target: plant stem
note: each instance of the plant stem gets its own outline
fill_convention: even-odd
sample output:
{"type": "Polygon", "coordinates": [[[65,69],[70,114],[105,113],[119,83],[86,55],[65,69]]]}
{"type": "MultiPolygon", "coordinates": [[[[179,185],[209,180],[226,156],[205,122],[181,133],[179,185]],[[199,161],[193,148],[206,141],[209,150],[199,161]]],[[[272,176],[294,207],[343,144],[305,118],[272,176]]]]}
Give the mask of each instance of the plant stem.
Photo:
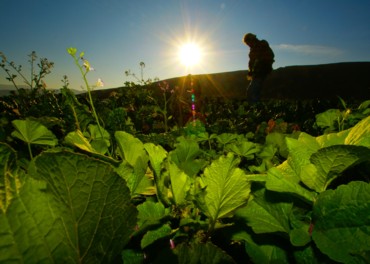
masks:
{"type": "Polygon", "coordinates": [[[31,148],[31,144],[29,143],[27,143],[28,147],[28,149],[30,156],[31,160],[33,160],[33,156],[31,148]]]}
{"type": "Polygon", "coordinates": [[[103,138],[103,132],[102,132],[100,123],[94,105],[89,84],[87,80],[86,75],[88,71],[84,72],[80,64],[79,63],[78,58],[74,55],[72,55],[73,58],[75,63],[79,69],[82,75],[86,86],[90,104],[92,111],[94,117],[98,126],[98,128],[102,138],[103,138]]]}

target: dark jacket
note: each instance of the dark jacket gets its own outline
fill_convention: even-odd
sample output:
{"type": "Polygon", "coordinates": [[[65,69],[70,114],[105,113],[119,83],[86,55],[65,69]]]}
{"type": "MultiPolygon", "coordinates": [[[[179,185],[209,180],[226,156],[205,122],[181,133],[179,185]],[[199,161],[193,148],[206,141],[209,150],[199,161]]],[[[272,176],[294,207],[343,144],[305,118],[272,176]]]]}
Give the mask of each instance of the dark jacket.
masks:
{"type": "Polygon", "coordinates": [[[256,40],[255,44],[251,48],[250,46],[249,61],[249,75],[253,77],[254,78],[264,78],[273,70],[272,65],[274,62],[274,54],[267,41],[263,40],[256,40]]]}

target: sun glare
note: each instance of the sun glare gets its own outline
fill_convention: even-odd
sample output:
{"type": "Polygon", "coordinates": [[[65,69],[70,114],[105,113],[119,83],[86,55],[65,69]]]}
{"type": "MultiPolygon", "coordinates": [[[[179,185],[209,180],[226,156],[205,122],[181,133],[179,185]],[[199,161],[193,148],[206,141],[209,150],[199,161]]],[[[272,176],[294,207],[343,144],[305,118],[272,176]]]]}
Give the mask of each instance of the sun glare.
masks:
{"type": "Polygon", "coordinates": [[[201,50],[197,44],[193,43],[189,43],[182,45],[179,50],[179,59],[181,63],[187,67],[190,67],[195,65],[199,63],[201,60],[202,55],[201,50]]]}

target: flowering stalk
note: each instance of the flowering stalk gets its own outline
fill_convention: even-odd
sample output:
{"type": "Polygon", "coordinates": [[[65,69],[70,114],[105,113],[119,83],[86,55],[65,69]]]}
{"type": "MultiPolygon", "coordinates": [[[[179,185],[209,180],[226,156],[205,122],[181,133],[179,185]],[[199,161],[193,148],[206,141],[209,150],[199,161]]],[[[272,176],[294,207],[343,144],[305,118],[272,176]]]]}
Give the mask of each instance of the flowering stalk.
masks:
{"type": "Polygon", "coordinates": [[[83,78],[87,91],[89,98],[89,100],[93,115],[95,119],[98,126],[99,131],[103,139],[103,133],[101,129],[101,127],[98,116],[95,109],[91,93],[91,90],[86,76],[89,71],[93,70],[93,69],[90,65],[90,64],[87,60],[83,59],[84,53],[82,52],[80,53],[79,58],[77,58],[76,53],[77,53],[77,49],[71,47],[67,49],[67,52],[71,55],[74,60],[75,63],[79,69],[83,78]],[[79,60],[80,59],[84,60],[83,61],[83,66],[80,65],[79,60]],[[84,71],[83,67],[84,68],[86,69],[84,71]]]}

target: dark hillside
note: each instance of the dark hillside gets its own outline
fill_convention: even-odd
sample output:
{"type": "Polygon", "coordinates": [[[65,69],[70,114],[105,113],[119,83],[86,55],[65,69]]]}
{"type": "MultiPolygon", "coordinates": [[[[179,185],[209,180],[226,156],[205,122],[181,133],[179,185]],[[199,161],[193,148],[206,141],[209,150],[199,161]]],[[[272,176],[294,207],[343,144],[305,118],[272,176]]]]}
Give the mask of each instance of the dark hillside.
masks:
{"type": "Polygon", "coordinates": [[[317,98],[324,99],[332,99],[338,96],[348,99],[370,99],[370,62],[358,62],[354,63],[342,63],[307,66],[292,66],[281,68],[274,70],[266,81],[262,96],[266,98],[291,99],[313,99],[317,98]]]}
{"type": "MultiPolygon", "coordinates": [[[[345,63],[339,63],[304,66],[289,66],[275,69],[266,80],[262,94],[262,98],[267,99],[290,99],[294,100],[315,99],[335,99],[339,96],[345,99],[363,100],[370,99],[370,62],[349,62],[345,63]]],[[[241,70],[239,71],[227,72],[192,76],[195,82],[196,87],[200,88],[203,96],[208,97],[220,97],[238,99],[244,99],[246,89],[248,82],[246,78],[247,70],[241,70]]],[[[189,83],[186,81],[188,76],[166,79],[171,88],[177,87],[183,87],[188,90],[189,83]]],[[[94,93],[98,93],[101,98],[108,97],[111,92],[121,88],[95,90],[94,93]]],[[[2,89],[0,89],[0,97],[9,94],[11,90],[6,88],[11,85],[2,85],[2,89]]],[[[148,89],[153,89],[159,92],[158,85],[154,84],[148,89]]]]}
{"type": "MultiPolygon", "coordinates": [[[[338,96],[346,100],[362,100],[370,99],[370,62],[350,62],[346,63],[338,63],[307,66],[291,66],[275,69],[266,80],[262,93],[262,99],[281,99],[294,100],[317,99],[329,99],[337,100],[338,96]]],[[[233,99],[244,99],[246,89],[248,82],[246,78],[247,70],[201,75],[192,75],[195,82],[195,86],[200,88],[201,92],[204,97],[221,97],[233,99]]],[[[190,90],[187,80],[188,76],[166,79],[171,87],[183,87],[190,90]]],[[[102,97],[107,97],[114,89],[96,91],[102,97]]],[[[158,85],[154,84],[150,87],[159,92],[158,85]]]]}

